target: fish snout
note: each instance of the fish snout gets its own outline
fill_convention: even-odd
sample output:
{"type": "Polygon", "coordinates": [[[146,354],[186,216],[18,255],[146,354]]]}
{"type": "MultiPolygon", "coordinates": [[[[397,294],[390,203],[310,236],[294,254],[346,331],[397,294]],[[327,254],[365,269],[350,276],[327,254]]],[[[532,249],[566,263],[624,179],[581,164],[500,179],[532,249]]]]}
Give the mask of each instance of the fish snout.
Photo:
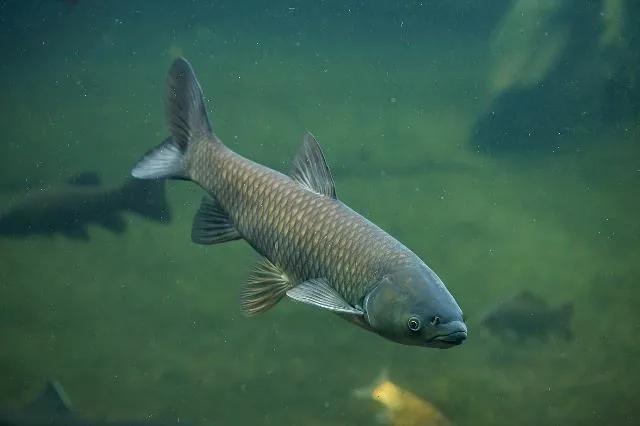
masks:
{"type": "Polygon", "coordinates": [[[437,335],[431,338],[428,342],[437,347],[446,348],[459,345],[466,340],[468,332],[466,325],[461,321],[452,321],[442,325],[439,329],[437,335]]]}

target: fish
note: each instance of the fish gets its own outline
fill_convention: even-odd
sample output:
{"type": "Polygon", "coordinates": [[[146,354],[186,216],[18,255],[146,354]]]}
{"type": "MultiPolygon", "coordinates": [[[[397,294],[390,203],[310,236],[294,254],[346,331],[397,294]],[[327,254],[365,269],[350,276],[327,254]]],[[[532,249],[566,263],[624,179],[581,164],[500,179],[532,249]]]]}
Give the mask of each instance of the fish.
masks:
{"type": "Polygon", "coordinates": [[[383,422],[392,426],[452,426],[451,421],[431,403],[411,392],[394,383],[387,378],[383,378],[371,387],[355,390],[354,394],[359,397],[372,399],[384,407],[384,412],[379,417],[383,422]]]}
{"type": "Polygon", "coordinates": [[[498,305],[482,317],[480,321],[489,331],[504,340],[535,338],[545,340],[553,334],[567,340],[572,340],[573,334],[571,328],[571,319],[573,312],[573,304],[568,302],[556,308],[551,308],[545,300],[528,290],[523,290],[498,305]]]}
{"type": "Polygon", "coordinates": [[[133,212],[153,221],[168,223],[171,219],[171,211],[166,199],[165,183],[150,181],[146,182],[128,178],[120,187],[106,187],[101,185],[99,177],[94,172],[85,172],[73,176],[63,183],[46,187],[39,190],[32,190],[0,214],[0,237],[21,238],[33,235],[52,236],[58,234],[74,240],[89,241],[90,237],[87,228],[89,224],[97,224],[116,234],[122,234],[127,227],[121,213],[125,211],[133,212]]]}
{"type": "Polygon", "coordinates": [[[177,58],[170,68],[167,79],[166,114],[171,137],[146,153],[132,169],[132,176],[143,179],[169,178],[193,181],[207,191],[193,221],[191,236],[193,242],[208,245],[243,239],[253,247],[262,257],[241,290],[241,308],[244,314],[251,317],[268,311],[284,297],[332,312],[365,329],[397,343],[426,347],[448,348],[461,344],[468,336],[460,307],[442,281],[417,255],[377,226],[354,211],[337,198],[334,181],[320,146],[314,136],[308,132],[304,135],[302,146],[293,161],[293,171],[287,175],[254,162],[232,151],[216,135],[209,120],[201,87],[189,62],[183,58],[177,58]]]}
{"type": "Polygon", "coordinates": [[[73,410],[69,399],[60,383],[54,380],[49,380],[37,397],[20,410],[0,410],[0,426],[149,426],[190,425],[181,420],[173,423],[164,423],[152,422],[144,420],[115,421],[90,420],[76,414],[73,410]]]}

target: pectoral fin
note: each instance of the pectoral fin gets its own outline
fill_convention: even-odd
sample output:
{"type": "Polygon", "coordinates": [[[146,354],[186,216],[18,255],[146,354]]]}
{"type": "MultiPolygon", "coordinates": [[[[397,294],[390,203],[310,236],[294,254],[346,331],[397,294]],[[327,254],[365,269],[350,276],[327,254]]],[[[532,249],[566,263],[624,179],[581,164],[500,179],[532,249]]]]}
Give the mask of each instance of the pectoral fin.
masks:
{"type": "Polygon", "coordinates": [[[344,313],[363,316],[364,312],[350,305],[336,290],[331,287],[325,279],[313,279],[304,282],[292,288],[286,292],[287,296],[297,301],[313,305],[321,308],[340,313],[344,313]]]}
{"type": "Polygon", "coordinates": [[[216,200],[209,196],[204,196],[199,209],[195,216],[192,228],[192,240],[194,243],[207,245],[212,244],[216,244],[239,239],[242,237],[232,224],[228,215],[216,200]]]}
{"type": "Polygon", "coordinates": [[[292,285],[286,273],[279,268],[265,257],[256,267],[243,288],[241,294],[241,307],[246,316],[253,316],[265,312],[278,303],[292,285]]]}

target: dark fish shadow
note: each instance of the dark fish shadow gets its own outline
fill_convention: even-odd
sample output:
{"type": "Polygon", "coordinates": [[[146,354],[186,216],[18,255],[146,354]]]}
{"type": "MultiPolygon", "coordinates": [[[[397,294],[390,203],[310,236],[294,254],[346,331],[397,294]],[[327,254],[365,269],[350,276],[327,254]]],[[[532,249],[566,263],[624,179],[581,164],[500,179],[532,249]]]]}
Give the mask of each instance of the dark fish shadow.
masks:
{"type": "MultiPolygon", "coordinates": [[[[600,38],[603,31],[600,2],[588,3],[576,8],[574,3],[568,2],[561,6],[552,18],[551,28],[564,28],[568,33],[568,44],[541,80],[531,87],[513,87],[497,95],[475,122],[471,136],[470,145],[477,150],[498,157],[524,155],[530,159],[532,154],[548,155],[561,151],[574,151],[587,144],[598,142],[589,134],[598,132],[612,123],[633,119],[637,113],[637,106],[640,101],[640,85],[637,77],[638,55],[629,55],[629,49],[638,50],[634,42],[640,39],[640,30],[630,30],[626,35],[631,43],[628,49],[602,49],[600,38]]],[[[640,5],[630,5],[630,12],[640,12],[640,5]]],[[[523,46],[530,49],[536,46],[523,46]]]]}

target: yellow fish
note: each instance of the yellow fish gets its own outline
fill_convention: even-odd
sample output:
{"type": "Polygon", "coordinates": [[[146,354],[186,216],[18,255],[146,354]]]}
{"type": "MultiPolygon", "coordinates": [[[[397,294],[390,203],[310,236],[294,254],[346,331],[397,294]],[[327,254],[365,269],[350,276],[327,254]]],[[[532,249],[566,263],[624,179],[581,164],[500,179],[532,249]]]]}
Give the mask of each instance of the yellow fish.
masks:
{"type": "Polygon", "coordinates": [[[386,407],[383,417],[386,422],[393,426],[450,426],[451,422],[432,404],[409,391],[404,389],[387,379],[383,379],[371,388],[356,390],[356,396],[369,397],[386,407]]]}

